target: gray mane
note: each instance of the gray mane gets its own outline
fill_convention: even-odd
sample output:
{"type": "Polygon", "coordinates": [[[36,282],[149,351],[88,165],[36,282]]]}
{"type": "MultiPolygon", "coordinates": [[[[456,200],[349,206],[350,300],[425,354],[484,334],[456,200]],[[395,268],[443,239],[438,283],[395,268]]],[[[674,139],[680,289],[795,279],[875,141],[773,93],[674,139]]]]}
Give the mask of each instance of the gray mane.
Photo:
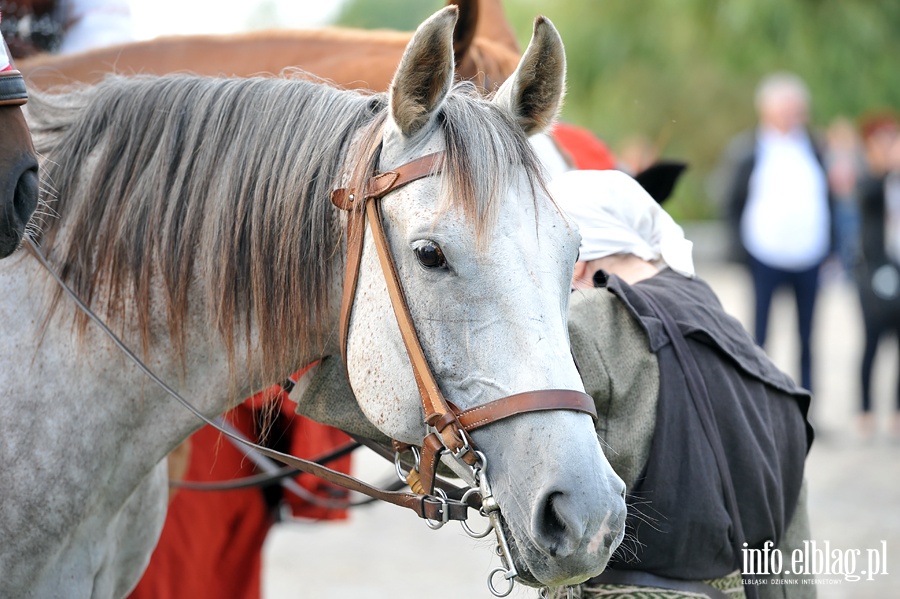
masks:
{"type": "MultiPolygon", "coordinates": [[[[182,358],[184,354],[184,329],[190,291],[197,279],[203,282],[209,325],[220,332],[232,357],[237,332],[255,330],[267,376],[282,377],[301,365],[295,361],[313,356],[322,348],[324,331],[317,330],[333,305],[331,294],[342,263],[340,218],[328,200],[331,190],[342,185],[341,173],[371,171],[386,114],[386,96],[343,91],[324,85],[286,78],[220,79],[179,75],[162,77],[110,77],[96,85],[56,95],[35,95],[28,111],[37,150],[43,156],[42,179],[51,206],[60,216],[45,231],[42,243],[64,278],[87,303],[102,307],[111,318],[136,318],[145,352],[150,345],[151,297],[164,299],[171,341],[182,358]],[[348,149],[355,138],[369,154],[348,163],[348,149]]],[[[448,209],[460,209],[483,237],[492,229],[500,199],[510,185],[510,159],[524,163],[533,187],[539,167],[520,129],[509,116],[477,97],[470,85],[459,85],[449,96],[437,118],[447,143],[444,192],[448,209]]]]}

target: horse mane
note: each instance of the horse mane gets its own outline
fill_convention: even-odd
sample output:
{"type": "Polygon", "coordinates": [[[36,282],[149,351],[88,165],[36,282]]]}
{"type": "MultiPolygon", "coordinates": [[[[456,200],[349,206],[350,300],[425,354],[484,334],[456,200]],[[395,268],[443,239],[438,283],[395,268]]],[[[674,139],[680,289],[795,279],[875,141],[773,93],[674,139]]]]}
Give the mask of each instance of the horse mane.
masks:
{"type": "MultiPolygon", "coordinates": [[[[203,285],[208,323],[223,337],[232,366],[239,332],[260,347],[265,383],[279,380],[321,352],[329,332],[319,328],[328,323],[342,259],[340,218],[328,199],[331,191],[347,182],[341,174],[373,172],[387,111],[385,95],[342,91],[326,85],[281,78],[223,79],[175,75],[162,77],[109,77],[98,84],[51,95],[35,94],[29,112],[36,148],[44,158],[41,183],[59,217],[46,228],[42,242],[52,263],[79,296],[113,322],[134,320],[145,352],[151,347],[152,300],[162,299],[172,344],[183,363],[190,292],[199,281],[203,285]],[[350,146],[367,149],[348,161],[350,146]]],[[[461,209],[483,239],[495,222],[501,198],[511,184],[510,156],[520,156],[533,184],[540,167],[512,116],[479,99],[471,84],[458,84],[437,116],[447,144],[443,189],[445,209],[461,209]]],[[[60,304],[58,293],[50,308],[51,315],[60,304]]],[[[86,320],[75,316],[83,331],[86,320]]]]}

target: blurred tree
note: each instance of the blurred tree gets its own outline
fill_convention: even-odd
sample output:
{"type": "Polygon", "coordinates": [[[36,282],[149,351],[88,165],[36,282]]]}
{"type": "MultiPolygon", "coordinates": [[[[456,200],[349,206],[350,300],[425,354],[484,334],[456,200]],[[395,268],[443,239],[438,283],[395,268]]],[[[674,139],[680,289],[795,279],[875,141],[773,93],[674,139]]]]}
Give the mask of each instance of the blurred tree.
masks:
{"type": "Polygon", "coordinates": [[[386,28],[402,31],[412,31],[429,16],[446,4],[440,0],[379,0],[375,3],[371,0],[345,0],[335,20],[335,24],[346,27],[352,27],[369,29],[386,28]]]}
{"type": "MultiPolygon", "coordinates": [[[[568,92],[562,119],[592,130],[614,148],[636,133],[656,142],[664,156],[686,159],[692,166],[669,205],[677,219],[716,217],[716,206],[705,185],[730,137],[754,124],[753,96],[758,79],[775,70],[791,70],[805,79],[812,92],[813,123],[823,127],[837,115],[857,116],[873,108],[888,106],[900,109],[900,79],[897,68],[900,45],[900,3],[895,0],[652,0],[503,0],[506,12],[524,47],[530,36],[530,23],[536,14],[547,14],[558,28],[568,49],[568,92]]],[[[340,21],[346,25],[412,29],[442,2],[348,0],[344,12],[364,11],[373,21],[340,21]]]]}

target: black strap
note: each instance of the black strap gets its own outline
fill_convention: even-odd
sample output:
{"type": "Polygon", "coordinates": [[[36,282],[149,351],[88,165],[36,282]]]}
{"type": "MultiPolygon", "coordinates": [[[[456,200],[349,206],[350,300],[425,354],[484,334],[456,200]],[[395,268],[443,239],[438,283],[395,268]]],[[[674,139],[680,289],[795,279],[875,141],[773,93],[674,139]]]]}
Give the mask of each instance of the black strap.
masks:
{"type": "MultiPolygon", "coordinates": [[[[731,539],[734,551],[734,557],[737,562],[736,567],[740,567],[743,544],[745,540],[733,482],[719,431],[714,420],[712,403],[700,369],[681,331],[668,313],[660,307],[656,300],[637,286],[630,287],[647,305],[661,322],[672,344],[675,355],[682,368],[693,403],[701,421],[705,434],[713,452],[723,488],[727,510],[732,520],[734,531],[731,539]]],[[[757,598],[756,587],[752,585],[745,585],[745,593],[748,598],[753,599],[757,598]]]]}
{"type": "Polygon", "coordinates": [[[729,596],[722,591],[704,582],[674,579],[660,576],[646,572],[627,570],[616,570],[608,569],[601,574],[585,582],[585,586],[592,587],[603,584],[614,585],[637,586],[678,591],[704,595],[712,599],[729,599],[729,596]]]}
{"type": "Polygon", "coordinates": [[[26,87],[22,75],[17,71],[12,71],[4,74],[0,74],[0,106],[5,105],[20,105],[26,103],[28,96],[26,87]]]}

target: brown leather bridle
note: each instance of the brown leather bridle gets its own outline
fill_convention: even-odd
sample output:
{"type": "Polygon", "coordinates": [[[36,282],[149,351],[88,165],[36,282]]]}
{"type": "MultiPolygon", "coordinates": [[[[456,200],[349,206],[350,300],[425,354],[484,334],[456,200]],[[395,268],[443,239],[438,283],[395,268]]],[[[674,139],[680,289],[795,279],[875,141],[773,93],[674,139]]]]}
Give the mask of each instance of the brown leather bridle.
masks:
{"type": "MultiPolygon", "coordinates": [[[[531,412],[562,409],[588,413],[596,422],[597,416],[592,398],[583,392],[571,390],[540,390],[516,394],[465,410],[459,409],[443,397],[422,349],[383,228],[380,201],[388,194],[412,182],[439,173],[444,153],[436,153],[414,160],[388,172],[373,175],[366,180],[364,193],[360,196],[354,190],[338,189],[331,194],[334,205],[348,212],[347,259],[340,322],[341,352],[346,366],[350,319],[357,286],[366,224],[370,225],[394,311],[422,399],[427,434],[415,467],[407,477],[413,492],[387,491],[316,463],[252,443],[222,427],[208,418],[161,379],[86,305],[51,267],[33,240],[27,239],[29,250],[75,303],[134,364],[168,394],[198,418],[224,435],[268,457],[347,489],[412,510],[433,528],[438,528],[450,520],[460,520],[469,536],[481,538],[494,531],[498,541],[497,551],[503,564],[488,575],[488,587],[498,597],[509,595],[518,574],[500,522],[500,510],[485,474],[487,459],[474,445],[469,435],[472,431],[515,415],[531,412]],[[472,487],[458,500],[449,498],[440,488],[435,494],[435,474],[439,458],[445,452],[454,457],[460,465],[470,468],[468,482],[472,487]],[[490,518],[491,524],[484,532],[475,532],[466,525],[471,500],[476,506],[480,497],[482,514],[490,518]],[[497,588],[493,579],[499,572],[509,585],[505,590],[497,588]]],[[[398,453],[403,447],[395,442],[398,453]]],[[[399,471],[399,455],[395,455],[399,471]]]]}
{"type": "Polygon", "coordinates": [[[369,225],[386,283],[392,306],[411,365],[422,402],[427,432],[421,450],[421,463],[418,474],[421,485],[418,491],[428,495],[432,494],[438,459],[447,450],[457,459],[473,467],[477,460],[474,445],[469,435],[471,431],[519,414],[550,410],[572,410],[587,413],[596,421],[597,417],[593,399],[583,392],[571,390],[537,390],[512,395],[463,411],[445,399],[435,379],[419,339],[382,223],[381,200],[389,194],[413,182],[439,173],[443,165],[444,153],[438,152],[421,157],[389,171],[372,175],[365,181],[363,193],[354,189],[340,188],[331,193],[331,201],[336,207],[347,212],[347,255],[340,321],[340,340],[342,356],[346,369],[348,364],[347,347],[352,309],[355,297],[363,248],[365,227],[369,225]]]}

